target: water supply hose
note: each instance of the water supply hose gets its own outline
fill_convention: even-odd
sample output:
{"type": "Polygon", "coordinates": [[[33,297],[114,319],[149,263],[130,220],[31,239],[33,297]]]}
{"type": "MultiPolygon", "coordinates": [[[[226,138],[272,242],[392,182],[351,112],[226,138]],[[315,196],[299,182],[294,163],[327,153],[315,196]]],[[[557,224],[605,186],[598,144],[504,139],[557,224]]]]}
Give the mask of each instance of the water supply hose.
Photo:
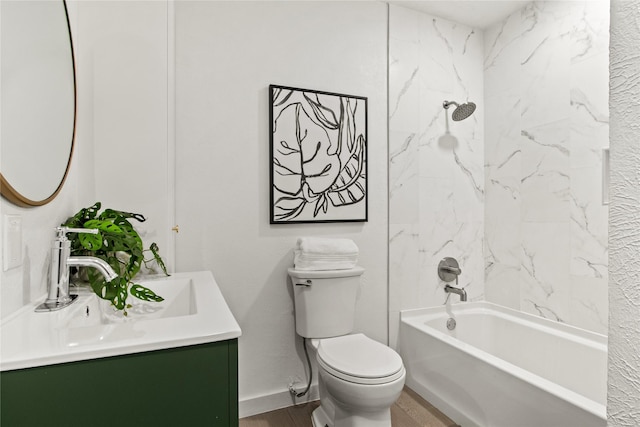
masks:
{"type": "Polygon", "coordinates": [[[307,338],[303,338],[303,346],[308,366],[309,372],[309,378],[307,386],[304,391],[298,393],[295,389],[292,383],[289,387],[289,392],[296,398],[302,397],[308,393],[310,389],[312,381],[312,366],[307,347],[307,338]]]}

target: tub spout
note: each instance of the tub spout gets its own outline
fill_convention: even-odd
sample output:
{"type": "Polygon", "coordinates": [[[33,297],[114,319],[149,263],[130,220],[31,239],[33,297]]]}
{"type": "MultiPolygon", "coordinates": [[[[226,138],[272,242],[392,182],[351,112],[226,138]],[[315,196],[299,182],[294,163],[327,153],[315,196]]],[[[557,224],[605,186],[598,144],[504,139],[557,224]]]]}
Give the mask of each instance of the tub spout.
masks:
{"type": "Polygon", "coordinates": [[[444,289],[446,293],[454,293],[459,295],[460,297],[460,301],[462,302],[466,302],[467,300],[467,295],[466,290],[462,288],[458,288],[451,286],[447,284],[444,289]]]}

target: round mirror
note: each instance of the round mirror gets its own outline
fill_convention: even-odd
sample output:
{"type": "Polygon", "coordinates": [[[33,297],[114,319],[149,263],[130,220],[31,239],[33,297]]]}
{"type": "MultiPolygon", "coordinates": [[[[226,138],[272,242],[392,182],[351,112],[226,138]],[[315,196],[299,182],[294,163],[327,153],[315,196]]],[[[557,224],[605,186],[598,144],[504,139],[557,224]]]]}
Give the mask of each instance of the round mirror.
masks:
{"type": "Polygon", "coordinates": [[[67,8],[64,0],[54,1],[48,0],[28,1],[1,0],[0,6],[0,193],[8,200],[20,206],[40,206],[53,200],[60,190],[66,178],[73,150],[76,112],[76,93],[74,56],[67,8]]]}

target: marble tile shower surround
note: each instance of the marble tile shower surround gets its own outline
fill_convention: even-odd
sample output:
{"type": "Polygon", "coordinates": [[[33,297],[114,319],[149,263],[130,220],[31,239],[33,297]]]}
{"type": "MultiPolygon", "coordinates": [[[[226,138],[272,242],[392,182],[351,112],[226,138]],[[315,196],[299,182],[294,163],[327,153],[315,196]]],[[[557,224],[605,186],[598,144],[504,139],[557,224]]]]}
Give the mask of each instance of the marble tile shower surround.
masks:
{"type": "Polygon", "coordinates": [[[479,107],[473,115],[463,121],[455,122],[451,120],[452,109],[444,110],[442,104],[446,99],[460,103],[470,101],[481,103],[483,98],[483,35],[481,31],[439,18],[392,5],[390,9],[389,87],[390,225],[390,278],[391,344],[394,345],[397,329],[392,322],[397,322],[399,310],[443,304],[448,299],[436,274],[438,262],[445,256],[456,257],[462,267],[459,285],[466,288],[470,300],[483,299],[484,266],[482,237],[484,232],[484,173],[483,169],[484,109],[479,107]]]}
{"type": "Polygon", "coordinates": [[[608,208],[602,202],[602,149],[608,147],[608,2],[533,2],[485,32],[484,60],[486,124],[485,131],[485,258],[486,264],[485,291],[487,300],[602,333],[607,333],[607,269],[608,208]]]}
{"type": "Polygon", "coordinates": [[[606,334],[607,324],[607,208],[601,204],[601,150],[608,146],[608,6],[606,2],[533,2],[484,31],[397,6],[391,6],[389,40],[390,283],[391,345],[395,344],[399,310],[443,304],[447,299],[436,273],[437,264],[443,256],[457,257],[463,270],[459,284],[467,289],[470,300],[483,299],[606,334]],[[445,99],[479,104],[475,113],[465,121],[453,122],[441,104],[445,99]]]}

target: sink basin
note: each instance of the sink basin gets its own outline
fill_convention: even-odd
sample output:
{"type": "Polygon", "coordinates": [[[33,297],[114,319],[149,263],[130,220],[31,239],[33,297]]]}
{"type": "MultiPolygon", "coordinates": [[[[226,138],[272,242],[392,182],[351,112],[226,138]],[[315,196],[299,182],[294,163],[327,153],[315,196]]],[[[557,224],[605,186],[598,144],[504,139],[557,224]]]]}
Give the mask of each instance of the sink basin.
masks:
{"type": "Polygon", "coordinates": [[[177,279],[171,277],[161,279],[137,281],[136,283],[148,288],[165,299],[161,302],[148,302],[130,296],[126,303],[132,306],[127,309],[126,317],[123,311],[115,309],[109,301],[102,300],[92,293],[74,303],[67,312],[68,318],[61,321],[60,328],[74,328],[130,322],[192,315],[197,313],[197,308],[193,281],[189,278],[183,278],[177,279]]]}
{"type": "Polygon", "coordinates": [[[165,299],[161,303],[149,302],[130,297],[127,317],[112,307],[109,301],[102,300],[92,293],[79,296],[73,304],[59,311],[40,313],[32,311],[44,298],[27,306],[3,320],[1,325],[0,370],[8,370],[125,354],[225,340],[240,336],[241,332],[222,295],[212,274],[205,272],[177,273],[172,275],[137,281],[165,299]]]}
{"type": "Polygon", "coordinates": [[[79,297],[60,320],[57,326],[59,335],[67,346],[75,346],[92,344],[98,342],[114,342],[127,337],[132,338],[138,336],[132,328],[108,326],[143,321],[193,315],[197,313],[196,292],[193,281],[190,277],[181,278],[164,277],[153,280],[135,281],[139,284],[150,289],[165,299],[161,302],[154,302],[144,301],[130,296],[126,303],[132,306],[127,309],[127,316],[122,310],[117,310],[111,305],[110,301],[102,300],[92,293],[79,297]]]}

